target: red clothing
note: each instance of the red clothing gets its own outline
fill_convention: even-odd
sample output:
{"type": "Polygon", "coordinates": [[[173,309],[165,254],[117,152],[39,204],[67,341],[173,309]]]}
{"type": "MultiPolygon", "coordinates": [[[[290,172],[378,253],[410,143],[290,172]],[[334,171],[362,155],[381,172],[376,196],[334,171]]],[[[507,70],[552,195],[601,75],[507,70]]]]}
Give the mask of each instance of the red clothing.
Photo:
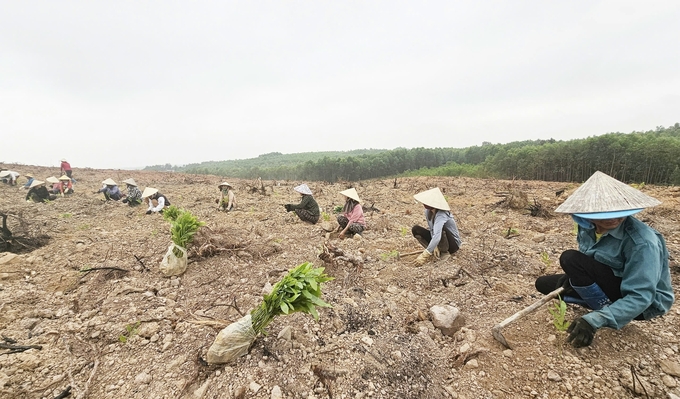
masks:
{"type": "Polygon", "coordinates": [[[61,164],[61,170],[64,171],[70,171],[72,170],[70,164],[68,162],[64,161],[62,161],[61,164]]]}
{"type": "Polygon", "coordinates": [[[347,218],[349,222],[348,224],[357,223],[365,227],[366,226],[364,217],[363,210],[360,204],[357,204],[351,212],[344,213],[347,218]]]}

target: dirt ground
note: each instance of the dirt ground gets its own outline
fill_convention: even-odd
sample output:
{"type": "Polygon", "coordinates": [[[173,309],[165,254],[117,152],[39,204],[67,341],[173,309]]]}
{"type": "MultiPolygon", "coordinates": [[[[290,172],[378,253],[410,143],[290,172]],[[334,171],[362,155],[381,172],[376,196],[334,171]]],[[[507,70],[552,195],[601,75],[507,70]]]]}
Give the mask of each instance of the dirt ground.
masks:
{"type": "MultiPolygon", "coordinates": [[[[38,346],[18,353],[4,348],[0,354],[0,398],[56,398],[69,388],[72,398],[526,398],[615,398],[680,396],[679,310],[675,306],[666,316],[651,321],[633,322],[619,331],[599,330],[591,347],[577,350],[565,343],[565,333],[556,330],[547,305],[503,330],[513,349],[505,348],[491,336],[492,326],[540,298],[532,284],[539,274],[558,272],[559,253],[576,247],[573,223],[564,215],[530,216],[528,205],[552,210],[578,186],[572,184],[530,181],[481,180],[465,178],[403,178],[354,182],[364,206],[376,209],[366,213],[368,227],[361,238],[340,240],[323,229],[336,226],[334,208],[344,202],[340,192],[353,184],[307,182],[328,218],[327,223],[306,225],[281,205],[300,200],[292,188],[302,182],[227,180],[236,187],[237,210],[227,213],[216,211],[219,177],[156,172],[74,169],[76,194],[44,204],[26,203],[24,189],[0,185],[0,213],[8,213],[7,226],[13,233],[13,254],[0,256],[0,333],[3,345],[38,346]],[[208,365],[201,361],[220,330],[260,303],[264,287],[279,280],[286,271],[308,260],[336,278],[323,287],[323,298],[334,307],[320,310],[319,322],[304,313],[278,317],[256,341],[247,355],[228,365],[208,365]],[[109,176],[119,182],[132,176],[140,185],[158,188],[172,203],[190,211],[207,224],[196,236],[187,272],[179,277],[163,277],[158,266],[170,243],[169,224],[158,214],[146,215],[143,207],[132,208],[94,193],[109,176]],[[414,224],[424,224],[422,206],[415,202],[412,194],[437,186],[444,190],[465,241],[460,251],[447,260],[415,268],[412,257],[397,255],[421,250],[409,231],[414,224]],[[452,336],[443,335],[431,322],[430,307],[449,304],[460,310],[466,325],[452,336]],[[333,247],[343,251],[354,263],[326,256],[327,263],[318,256],[333,247]]],[[[646,186],[641,189],[664,203],[637,216],[661,232],[668,242],[674,288],[679,289],[678,188],[646,186]]],[[[44,178],[59,173],[53,169],[9,164],[10,169],[44,178]]],[[[569,304],[566,318],[573,319],[586,311],[569,304]]]]}

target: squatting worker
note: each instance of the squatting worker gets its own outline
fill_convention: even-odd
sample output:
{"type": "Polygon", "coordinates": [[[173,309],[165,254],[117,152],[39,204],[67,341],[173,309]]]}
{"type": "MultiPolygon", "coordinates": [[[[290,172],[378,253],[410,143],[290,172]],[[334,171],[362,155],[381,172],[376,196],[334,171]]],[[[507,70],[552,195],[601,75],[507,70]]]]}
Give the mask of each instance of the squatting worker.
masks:
{"type": "Polygon", "coordinates": [[[462,243],[457,225],[450,211],[450,207],[439,188],[435,188],[415,194],[414,198],[424,206],[424,214],[428,225],[427,229],[418,225],[412,227],[412,234],[425,249],[415,260],[416,266],[421,266],[432,259],[433,255],[443,261],[447,259],[461,247],[462,243]]]}
{"type": "Polygon", "coordinates": [[[45,186],[45,182],[38,180],[34,180],[30,187],[25,199],[28,202],[37,202],[35,203],[52,201],[56,199],[56,196],[50,194],[45,186]]]}
{"type": "Polygon", "coordinates": [[[218,210],[223,210],[227,212],[232,211],[235,205],[235,196],[233,188],[228,182],[223,182],[217,186],[220,191],[220,197],[218,200],[218,210]]]}
{"type": "Polygon", "coordinates": [[[287,212],[294,211],[301,220],[308,223],[315,224],[317,223],[320,216],[319,206],[313,197],[312,192],[306,184],[302,184],[293,188],[293,189],[301,195],[301,202],[298,204],[285,204],[284,206],[287,212]]]}
{"type": "Polygon", "coordinates": [[[338,229],[340,238],[344,238],[348,232],[352,236],[356,234],[361,234],[364,230],[366,226],[363,210],[360,204],[361,201],[355,188],[350,188],[339,193],[346,197],[342,212],[337,217],[337,221],[339,225],[338,229]]]}
{"type": "Polygon", "coordinates": [[[142,193],[139,189],[134,179],[130,178],[123,181],[123,183],[126,183],[127,189],[127,193],[123,194],[123,198],[122,203],[126,203],[130,206],[135,206],[141,204],[142,200],[142,193]]]}
{"type": "Polygon", "coordinates": [[[165,207],[167,207],[171,205],[168,199],[155,188],[147,187],[144,191],[142,195],[143,201],[149,206],[145,214],[158,213],[162,213],[165,207]]]}
{"type": "Polygon", "coordinates": [[[669,256],[664,239],[660,233],[632,216],[645,208],[659,205],[659,201],[599,171],[594,174],[561,205],[555,211],[562,213],[569,213],[578,225],[577,241],[579,250],[567,250],[560,255],[560,264],[565,274],[550,275],[539,277],[535,283],[537,289],[544,294],[564,286],[564,302],[578,303],[593,310],[575,320],[568,327],[568,340],[576,347],[589,346],[592,342],[596,331],[603,327],[620,329],[632,320],[647,320],[667,313],[674,301],[669,268],[669,256]]]}
{"type": "Polygon", "coordinates": [[[106,201],[111,200],[117,201],[122,198],[122,194],[116,182],[112,178],[108,178],[102,182],[103,187],[95,193],[103,193],[106,201]]]}

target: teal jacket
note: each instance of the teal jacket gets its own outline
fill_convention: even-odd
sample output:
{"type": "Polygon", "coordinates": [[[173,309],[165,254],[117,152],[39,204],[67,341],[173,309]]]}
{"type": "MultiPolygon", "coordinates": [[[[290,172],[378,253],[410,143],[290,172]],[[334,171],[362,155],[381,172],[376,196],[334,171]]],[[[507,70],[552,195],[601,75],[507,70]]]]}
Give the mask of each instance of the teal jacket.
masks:
{"type": "Polygon", "coordinates": [[[599,310],[588,313],[583,318],[595,328],[608,327],[619,329],[641,314],[647,319],[662,315],[668,312],[674,300],[669,267],[669,255],[664,238],[659,232],[633,217],[629,215],[617,228],[606,233],[596,242],[595,228],[586,228],[579,226],[577,238],[580,252],[592,257],[596,260],[611,267],[615,276],[622,278],[621,287],[622,298],[599,310]]]}

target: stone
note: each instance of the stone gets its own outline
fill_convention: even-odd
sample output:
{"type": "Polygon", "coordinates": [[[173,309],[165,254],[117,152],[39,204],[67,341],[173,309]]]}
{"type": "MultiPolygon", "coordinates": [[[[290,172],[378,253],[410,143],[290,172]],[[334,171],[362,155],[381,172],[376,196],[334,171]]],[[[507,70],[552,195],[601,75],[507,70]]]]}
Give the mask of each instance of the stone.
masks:
{"type": "Polygon", "coordinates": [[[271,395],[271,399],[283,399],[283,394],[281,388],[277,385],[276,385],[272,387],[271,395]]]}
{"type": "Polygon", "coordinates": [[[160,325],[156,322],[150,322],[148,323],[142,323],[139,327],[137,333],[140,336],[145,338],[149,338],[156,334],[160,331],[160,325]]]}
{"type": "Polygon", "coordinates": [[[135,383],[139,385],[140,384],[149,384],[152,380],[152,376],[144,372],[138,374],[135,378],[135,383]]]}
{"type": "Polygon", "coordinates": [[[253,381],[249,383],[249,388],[253,393],[257,393],[260,390],[262,386],[259,384],[253,381]]]}
{"type": "Polygon", "coordinates": [[[449,336],[453,335],[465,325],[465,319],[457,308],[449,305],[435,305],[430,308],[430,312],[432,317],[432,324],[437,328],[441,330],[442,334],[449,336]]]}
{"type": "Polygon", "coordinates": [[[659,361],[662,371],[668,374],[676,377],[680,377],[680,364],[677,363],[667,359],[663,359],[659,361]]]}
{"type": "Polygon", "coordinates": [[[277,338],[282,339],[287,341],[291,341],[292,337],[292,329],[290,326],[286,326],[280,331],[277,337],[277,338]]]}
{"type": "Polygon", "coordinates": [[[547,376],[548,380],[557,382],[562,381],[562,379],[560,375],[556,372],[552,370],[549,370],[547,374],[547,376]]]}
{"type": "Polygon", "coordinates": [[[470,359],[465,365],[466,367],[473,368],[477,368],[479,367],[479,363],[478,363],[477,359],[470,359]]]}
{"type": "Polygon", "coordinates": [[[207,379],[202,385],[193,392],[193,396],[196,398],[201,398],[204,396],[210,382],[210,379],[207,379]]]}
{"type": "Polygon", "coordinates": [[[0,257],[0,265],[10,264],[16,262],[20,259],[18,255],[11,253],[7,252],[4,256],[0,257]]]}
{"type": "Polygon", "coordinates": [[[373,343],[373,339],[367,336],[365,336],[361,338],[361,341],[368,346],[371,346],[373,343]]]}
{"type": "Polygon", "coordinates": [[[327,221],[325,221],[320,224],[320,225],[323,230],[327,232],[333,232],[335,229],[336,231],[336,226],[333,222],[327,221]]]}
{"type": "Polygon", "coordinates": [[[9,382],[10,378],[8,375],[2,372],[0,372],[0,388],[4,387],[4,386],[9,382]]]}
{"type": "Polygon", "coordinates": [[[512,358],[513,356],[513,351],[511,349],[507,349],[502,352],[504,357],[512,358]]]}
{"type": "Polygon", "coordinates": [[[675,388],[677,385],[676,379],[669,375],[665,375],[662,377],[662,381],[666,387],[673,388],[675,388]]]}

